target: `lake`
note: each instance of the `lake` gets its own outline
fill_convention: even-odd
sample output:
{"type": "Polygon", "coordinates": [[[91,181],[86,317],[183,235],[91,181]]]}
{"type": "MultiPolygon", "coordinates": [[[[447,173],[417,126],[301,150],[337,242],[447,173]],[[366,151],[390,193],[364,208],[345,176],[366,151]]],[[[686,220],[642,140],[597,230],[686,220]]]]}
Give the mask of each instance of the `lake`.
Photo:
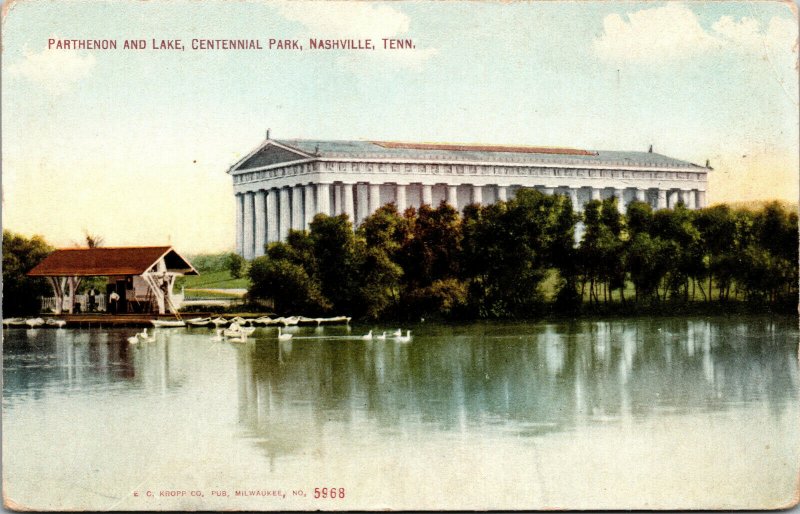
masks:
{"type": "Polygon", "coordinates": [[[396,326],[295,327],[293,341],[279,343],[274,328],[259,328],[245,345],[214,341],[212,329],[157,329],[155,342],[128,345],[126,339],[138,329],[7,329],[3,331],[3,473],[5,496],[19,506],[37,510],[407,509],[684,508],[747,509],[788,505],[796,494],[800,456],[798,393],[798,326],[796,317],[639,318],[605,321],[412,325],[412,342],[358,339],[369,330],[392,331],[396,326]]]}

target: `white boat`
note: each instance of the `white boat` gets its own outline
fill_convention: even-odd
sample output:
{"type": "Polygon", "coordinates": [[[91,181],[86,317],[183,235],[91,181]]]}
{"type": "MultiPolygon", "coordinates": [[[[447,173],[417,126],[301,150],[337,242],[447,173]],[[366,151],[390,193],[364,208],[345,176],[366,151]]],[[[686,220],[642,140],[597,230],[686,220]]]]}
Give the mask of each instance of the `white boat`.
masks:
{"type": "Polygon", "coordinates": [[[290,316],[292,317],[284,318],[280,318],[282,319],[282,323],[286,326],[291,326],[298,325],[300,318],[297,316],[290,316]]]}
{"type": "Polygon", "coordinates": [[[229,320],[225,319],[221,317],[216,317],[218,318],[211,319],[211,323],[218,327],[220,326],[229,324],[229,320]]]}
{"type": "Polygon", "coordinates": [[[185,327],[186,325],[184,321],[178,320],[151,320],[151,322],[155,328],[164,328],[185,327]]]}
{"type": "Polygon", "coordinates": [[[192,326],[205,326],[209,325],[212,321],[211,318],[195,318],[188,320],[185,322],[192,326]]]}
{"type": "Polygon", "coordinates": [[[276,320],[274,320],[266,316],[262,317],[259,317],[252,320],[252,323],[257,324],[265,325],[269,325],[276,324],[276,320]]]}
{"type": "Polygon", "coordinates": [[[248,324],[248,320],[238,316],[237,316],[230,320],[231,322],[239,324],[241,326],[248,324]]]}
{"type": "Polygon", "coordinates": [[[318,325],[323,324],[329,324],[344,323],[349,324],[351,317],[343,316],[335,316],[337,317],[319,318],[314,318],[314,320],[318,325]]]}
{"type": "Polygon", "coordinates": [[[34,318],[26,319],[25,322],[26,325],[31,328],[37,327],[45,324],[45,320],[41,318],[37,317],[38,318],[34,318]]]}
{"type": "Polygon", "coordinates": [[[7,319],[3,319],[3,325],[6,326],[25,326],[25,319],[23,318],[5,318],[7,319]]]}
{"type": "Polygon", "coordinates": [[[45,321],[46,325],[53,326],[60,328],[64,327],[66,325],[66,321],[61,319],[56,319],[50,318],[45,321]]]}

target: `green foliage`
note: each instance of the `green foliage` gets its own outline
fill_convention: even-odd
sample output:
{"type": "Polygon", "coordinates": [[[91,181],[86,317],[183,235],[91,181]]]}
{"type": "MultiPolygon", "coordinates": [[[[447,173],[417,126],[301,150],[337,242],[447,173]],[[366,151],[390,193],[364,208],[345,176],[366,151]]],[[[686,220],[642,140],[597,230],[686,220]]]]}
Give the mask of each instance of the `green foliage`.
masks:
{"type": "Polygon", "coordinates": [[[178,290],[182,287],[189,289],[195,288],[206,289],[246,289],[249,285],[249,280],[246,276],[237,279],[232,278],[229,270],[225,269],[221,271],[200,272],[200,275],[181,276],[177,277],[175,286],[178,290]]]}
{"type": "Polygon", "coordinates": [[[45,279],[25,276],[29,271],[43,260],[54,249],[39,236],[29,238],[4,229],[2,246],[3,252],[3,297],[2,306],[3,316],[7,317],[34,314],[38,312],[40,307],[39,296],[52,296],[52,289],[45,279]]]}
{"type": "Polygon", "coordinates": [[[278,311],[329,312],[373,319],[435,317],[529,318],[551,310],[571,314],[583,309],[605,309],[612,304],[654,306],[669,301],[671,306],[692,301],[728,301],[735,299],[771,304],[785,304],[797,296],[797,214],[771,203],[758,212],[719,206],[693,211],[681,206],[655,211],[646,203],[632,201],[622,215],[615,197],[587,202],[582,216],[575,213],[568,196],[544,195],[534,190],[519,190],[514,199],[484,206],[468,205],[461,215],[445,203],[398,212],[393,203],[382,207],[365,219],[354,233],[348,217],[317,215],[307,232],[291,231],[285,243],[271,243],[264,258],[253,260],[251,298],[273,299],[278,311]],[[575,226],[580,219],[584,225],[582,241],[575,243],[575,226]]]}
{"type": "Polygon", "coordinates": [[[232,277],[237,279],[242,277],[244,271],[246,266],[246,262],[244,258],[238,254],[232,252],[227,255],[226,264],[228,270],[229,270],[232,277]]]}
{"type": "Polygon", "coordinates": [[[249,271],[250,280],[253,285],[247,292],[251,299],[273,299],[276,312],[300,312],[310,315],[327,313],[331,306],[329,301],[322,295],[317,282],[311,278],[303,267],[284,259],[271,259],[267,257],[259,257],[252,261],[249,271]]]}

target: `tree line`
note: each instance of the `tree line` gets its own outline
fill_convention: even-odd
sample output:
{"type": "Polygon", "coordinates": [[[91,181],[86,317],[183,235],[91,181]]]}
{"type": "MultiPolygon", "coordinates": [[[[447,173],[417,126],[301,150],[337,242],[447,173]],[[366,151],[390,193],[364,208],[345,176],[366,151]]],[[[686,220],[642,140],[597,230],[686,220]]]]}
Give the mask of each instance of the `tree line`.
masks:
{"type": "Polygon", "coordinates": [[[458,319],[495,318],[533,318],[549,313],[571,314],[612,309],[623,312],[671,308],[679,304],[692,305],[738,302],[765,309],[796,307],[798,291],[798,217],[775,201],[756,211],[719,205],[692,211],[679,204],[673,209],[653,210],[649,204],[633,201],[622,215],[615,197],[587,202],[582,214],[575,211],[568,195],[546,195],[531,189],[522,189],[513,199],[489,205],[468,205],[461,214],[447,203],[398,211],[394,204],[384,205],[354,229],[347,216],[316,215],[307,231],[291,231],[286,241],[268,244],[265,255],[250,262],[250,299],[271,299],[277,312],[315,314],[341,313],[364,318],[416,318],[429,316],[458,319]]]}
{"type": "MultiPolygon", "coordinates": [[[[589,312],[671,312],[677,307],[699,309],[706,305],[744,305],[762,310],[795,310],[798,296],[798,215],[773,201],[756,211],[719,205],[692,211],[682,206],[654,211],[647,203],[631,202],[621,215],[615,198],[589,201],[581,214],[575,211],[568,196],[544,194],[524,188],[513,199],[489,205],[469,205],[460,213],[444,202],[437,207],[427,205],[399,212],[393,203],[381,207],[354,230],[347,216],[316,215],[307,231],[291,231],[285,242],[269,244],[264,255],[247,264],[236,253],[196,257],[193,261],[201,272],[228,270],[234,276],[246,272],[250,280],[249,297],[252,301],[270,300],[277,312],[311,315],[344,314],[367,319],[438,317],[449,319],[533,318],[549,314],[574,315],[589,312]]],[[[53,250],[41,236],[28,237],[3,230],[3,316],[37,313],[40,297],[53,294],[45,280],[24,275],[53,250]]]]}

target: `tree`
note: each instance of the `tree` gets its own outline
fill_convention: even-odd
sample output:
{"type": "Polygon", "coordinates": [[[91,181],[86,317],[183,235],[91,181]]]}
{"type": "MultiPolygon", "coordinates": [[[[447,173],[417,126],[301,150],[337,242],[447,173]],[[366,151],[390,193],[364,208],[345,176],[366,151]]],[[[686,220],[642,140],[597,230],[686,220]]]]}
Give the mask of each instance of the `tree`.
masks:
{"type": "Polygon", "coordinates": [[[85,241],[88,248],[99,248],[103,246],[104,242],[104,237],[94,234],[89,233],[87,230],[84,230],[85,241]]]}
{"type": "Polygon", "coordinates": [[[283,313],[295,313],[299,312],[309,315],[323,314],[330,310],[331,304],[322,294],[318,284],[306,271],[303,267],[286,259],[275,259],[266,256],[253,259],[248,272],[251,284],[247,294],[253,299],[273,299],[276,311],[283,313]]]}
{"type": "Polygon", "coordinates": [[[463,258],[464,274],[469,282],[470,303],[480,317],[529,317],[541,307],[544,297],[540,289],[541,283],[553,265],[554,247],[562,248],[564,239],[559,230],[564,230],[562,209],[572,206],[560,196],[545,195],[530,188],[518,191],[515,199],[486,206],[469,206],[464,210],[463,231],[463,258]]]}
{"type": "Polygon", "coordinates": [[[427,287],[437,280],[452,278],[458,276],[462,234],[458,212],[451,206],[443,201],[435,210],[428,205],[422,205],[414,217],[407,222],[411,232],[400,249],[400,260],[405,270],[404,281],[412,288],[427,287]]]}
{"type": "Polygon", "coordinates": [[[52,290],[44,278],[28,277],[26,274],[43,260],[54,249],[39,236],[29,238],[4,229],[3,234],[3,294],[2,309],[4,317],[33,314],[39,311],[40,306],[39,297],[52,294],[52,290]]]}
{"type": "Polygon", "coordinates": [[[363,303],[359,291],[362,285],[361,277],[359,273],[360,263],[363,253],[358,251],[356,238],[347,215],[329,216],[317,213],[310,225],[310,240],[317,268],[317,275],[323,295],[330,300],[334,309],[345,311],[358,317],[363,311],[363,303]]]}
{"type": "Polygon", "coordinates": [[[243,272],[246,265],[246,261],[242,256],[237,253],[232,252],[228,254],[227,261],[227,267],[232,277],[237,279],[242,277],[243,272]]]}

